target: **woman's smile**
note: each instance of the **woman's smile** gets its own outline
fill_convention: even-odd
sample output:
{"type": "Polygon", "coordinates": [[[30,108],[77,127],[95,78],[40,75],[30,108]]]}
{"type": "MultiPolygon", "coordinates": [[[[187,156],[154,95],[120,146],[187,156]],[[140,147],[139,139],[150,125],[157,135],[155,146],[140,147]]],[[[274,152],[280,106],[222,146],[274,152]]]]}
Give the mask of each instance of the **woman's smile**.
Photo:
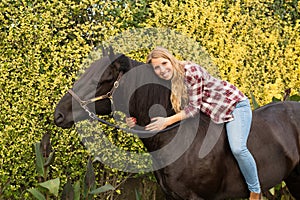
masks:
{"type": "Polygon", "coordinates": [[[170,61],[170,60],[163,58],[152,58],[151,63],[156,74],[161,78],[166,80],[170,80],[173,76],[173,74],[174,70],[172,65],[170,61]]]}
{"type": "Polygon", "coordinates": [[[161,76],[165,79],[169,79],[171,75],[172,78],[172,74],[170,70],[168,69],[167,69],[165,70],[162,72],[161,71],[161,76]]]}

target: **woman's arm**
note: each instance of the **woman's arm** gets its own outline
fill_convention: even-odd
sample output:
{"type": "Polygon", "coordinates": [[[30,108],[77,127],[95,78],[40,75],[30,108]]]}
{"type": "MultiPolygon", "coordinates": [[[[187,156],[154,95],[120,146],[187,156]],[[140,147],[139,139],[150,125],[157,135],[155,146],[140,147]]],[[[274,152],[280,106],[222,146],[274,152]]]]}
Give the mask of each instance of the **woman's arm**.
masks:
{"type": "Polygon", "coordinates": [[[168,126],[169,126],[177,122],[187,118],[187,117],[184,111],[182,109],[182,111],[169,117],[156,117],[151,119],[152,123],[148,124],[145,128],[145,130],[153,131],[162,130],[168,126]]]}
{"type": "Polygon", "coordinates": [[[173,124],[177,122],[193,116],[199,113],[202,101],[202,97],[203,93],[202,89],[203,85],[203,72],[199,66],[192,65],[187,68],[186,75],[186,83],[187,91],[189,99],[188,98],[188,103],[183,110],[182,110],[178,113],[169,117],[156,117],[151,119],[152,122],[145,127],[146,130],[156,131],[158,130],[162,130],[168,126],[173,124]]]}

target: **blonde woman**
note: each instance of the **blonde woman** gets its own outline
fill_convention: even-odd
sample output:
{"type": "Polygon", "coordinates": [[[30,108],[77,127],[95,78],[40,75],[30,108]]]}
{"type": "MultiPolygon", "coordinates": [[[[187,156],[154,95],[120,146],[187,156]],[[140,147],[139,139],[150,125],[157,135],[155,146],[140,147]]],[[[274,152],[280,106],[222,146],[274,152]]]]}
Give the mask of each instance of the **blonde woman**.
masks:
{"type": "MultiPolygon", "coordinates": [[[[252,112],[248,98],[233,85],[225,81],[220,80],[212,76],[203,68],[195,63],[177,60],[167,49],[160,47],[156,47],[148,56],[147,63],[151,64],[156,75],[161,78],[167,80],[171,80],[172,86],[171,102],[176,114],[168,117],[156,117],[152,119],[152,123],[148,124],[145,129],[150,131],[161,130],[174,123],[187,118],[192,117],[201,111],[209,116],[216,123],[225,123],[229,142],[232,152],[238,163],[250,191],[250,200],[261,199],[261,192],[255,160],[249,151],[246,145],[252,120],[252,112]]],[[[137,121],[133,118],[127,118],[127,123],[130,127],[134,126],[137,121]]]]}

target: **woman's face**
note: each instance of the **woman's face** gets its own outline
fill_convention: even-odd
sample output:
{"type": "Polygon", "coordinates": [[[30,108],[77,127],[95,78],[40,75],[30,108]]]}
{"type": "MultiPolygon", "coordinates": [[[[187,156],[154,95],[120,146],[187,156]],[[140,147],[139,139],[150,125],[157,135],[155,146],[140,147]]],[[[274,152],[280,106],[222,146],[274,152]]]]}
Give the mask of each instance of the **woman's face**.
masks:
{"type": "Polygon", "coordinates": [[[151,61],[151,63],[153,67],[154,71],[157,75],[159,77],[165,80],[170,80],[173,76],[174,69],[170,61],[170,60],[163,58],[152,58],[151,61]]]}

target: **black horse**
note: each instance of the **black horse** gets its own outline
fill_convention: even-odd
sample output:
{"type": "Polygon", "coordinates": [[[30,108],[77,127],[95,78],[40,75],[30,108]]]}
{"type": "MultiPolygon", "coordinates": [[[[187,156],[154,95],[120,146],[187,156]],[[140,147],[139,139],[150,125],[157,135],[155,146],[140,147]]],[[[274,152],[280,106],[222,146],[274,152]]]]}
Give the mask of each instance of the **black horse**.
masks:
{"type": "MultiPolygon", "coordinates": [[[[141,138],[150,153],[173,143],[172,147],[158,155],[154,156],[154,165],[158,166],[154,172],[158,182],[165,193],[167,199],[220,199],[249,197],[249,192],[238,166],[230,150],[225,131],[222,125],[218,125],[211,122],[208,116],[200,112],[200,115],[184,121],[181,125],[164,132],[148,137],[141,138]],[[179,150],[183,152],[172,162],[168,163],[167,159],[179,150]],[[211,138],[215,141],[207,146],[207,141],[212,141],[211,138]]],[[[92,96],[106,95],[107,93],[114,92],[114,99],[115,107],[138,119],[137,124],[143,126],[150,122],[149,111],[154,105],[162,105],[150,115],[172,115],[174,112],[169,100],[170,92],[169,82],[160,80],[155,76],[150,66],[145,65],[141,66],[142,63],[135,62],[124,55],[114,55],[112,51],[110,56],[106,56],[95,62],[77,82],[72,89],[79,96],[86,99],[91,98],[91,85],[96,91],[92,96]],[[143,70],[137,70],[136,77],[126,76],[127,71],[137,69],[139,65],[143,70]],[[116,90],[112,89],[115,81],[120,78],[119,74],[124,74],[120,81],[120,85],[116,90]],[[144,80],[148,80],[156,84],[141,84],[144,80]]],[[[295,198],[300,200],[300,119],[300,103],[292,102],[281,102],[267,105],[254,111],[251,131],[248,141],[248,146],[257,162],[259,177],[263,191],[270,189],[282,181],[285,181],[291,193],[295,198]]],[[[61,127],[69,129],[75,121],[88,118],[87,114],[77,102],[72,103],[72,97],[68,92],[57,105],[55,113],[55,124],[61,127]]],[[[107,114],[111,112],[111,101],[105,99],[98,102],[88,109],[94,110],[98,114],[107,114]]]]}

